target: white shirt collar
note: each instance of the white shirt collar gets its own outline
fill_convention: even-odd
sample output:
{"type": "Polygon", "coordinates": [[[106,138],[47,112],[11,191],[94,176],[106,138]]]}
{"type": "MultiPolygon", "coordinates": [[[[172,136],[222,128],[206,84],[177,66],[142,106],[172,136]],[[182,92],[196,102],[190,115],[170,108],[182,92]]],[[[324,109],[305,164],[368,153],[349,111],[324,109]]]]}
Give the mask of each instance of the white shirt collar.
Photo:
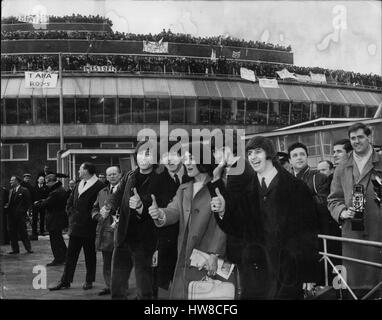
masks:
{"type": "Polygon", "coordinates": [[[274,178],[277,174],[278,172],[276,168],[274,167],[271,168],[271,169],[267,171],[262,173],[262,174],[257,173],[257,175],[260,185],[263,177],[265,178],[265,182],[268,188],[274,178]]]}
{"type": "Polygon", "coordinates": [[[20,186],[19,184],[15,189],[15,193],[16,192],[19,190],[20,186]]]}
{"type": "Polygon", "coordinates": [[[114,186],[110,185],[109,187],[109,191],[111,191],[111,188],[115,188],[113,189],[113,193],[115,193],[120,183],[118,183],[114,186]]]}
{"type": "Polygon", "coordinates": [[[97,176],[95,175],[94,175],[89,179],[88,180],[82,179],[79,185],[78,190],[79,195],[80,195],[95,184],[98,180],[97,176]],[[84,186],[85,181],[86,181],[86,185],[84,186]]]}
{"type": "Polygon", "coordinates": [[[175,178],[174,179],[175,174],[178,176],[180,182],[181,184],[181,180],[184,174],[184,169],[183,164],[180,169],[179,168],[178,172],[174,173],[169,171],[168,171],[172,179],[174,180],[175,178]]]}

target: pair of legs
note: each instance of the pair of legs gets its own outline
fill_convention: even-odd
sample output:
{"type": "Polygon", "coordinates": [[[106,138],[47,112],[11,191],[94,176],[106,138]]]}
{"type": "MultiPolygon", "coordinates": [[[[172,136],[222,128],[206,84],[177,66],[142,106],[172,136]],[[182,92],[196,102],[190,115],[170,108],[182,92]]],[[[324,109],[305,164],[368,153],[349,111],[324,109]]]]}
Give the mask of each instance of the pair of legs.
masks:
{"type": "Polygon", "coordinates": [[[125,242],[122,246],[114,248],[112,263],[111,291],[112,299],[127,299],[128,282],[133,265],[134,265],[135,271],[137,290],[137,295],[138,299],[153,299],[153,276],[151,264],[152,264],[152,260],[153,250],[149,250],[149,249],[139,245],[132,250],[125,242]]]}
{"type": "Polygon", "coordinates": [[[51,247],[55,262],[64,262],[66,258],[67,248],[64,240],[62,234],[62,230],[52,230],[54,231],[49,231],[50,241],[51,247]]]}
{"type": "Polygon", "coordinates": [[[19,246],[18,242],[19,236],[23,243],[25,248],[28,252],[31,251],[31,244],[28,236],[26,224],[26,217],[24,216],[8,216],[8,227],[11,246],[13,252],[19,252],[19,246]]]}
{"type": "Polygon", "coordinates": [[[37,229],[38,223],[38,219],[39,221],[39,228],[40,234],[43,234],[45,231],[45,209],[43,208],[38,208],[34,207],[32,213],[32,236],[37,236],[38,234],[37,229]]]}
{"type": "Polygon", "coordinates": [[[65,264],[64,272],[61,279],[61,282],[67,284],[72,283],[79,255],[82,248],[83,248],[85,257],[86,271],[86,283],[91,283],[95,281],[96,267],[96,260],[95,237],[87,238],[74,236],[70,236],[68,246],[65,264]]]}

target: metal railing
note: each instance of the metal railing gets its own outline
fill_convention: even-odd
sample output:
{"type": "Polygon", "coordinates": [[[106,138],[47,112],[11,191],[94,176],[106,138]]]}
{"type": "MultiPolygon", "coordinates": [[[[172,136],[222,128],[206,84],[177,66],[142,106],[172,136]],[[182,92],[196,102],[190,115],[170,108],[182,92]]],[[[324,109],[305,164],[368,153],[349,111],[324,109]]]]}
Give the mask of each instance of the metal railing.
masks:
{"type": "MultiPolygon", "coordinates": [[[[322,259],[324,259],[325,277],[325,286],[328,286],[328,262],[332,267],[333,269],[352,296],[356,301],[358,298],[342,276],[341,273],[333,263],[330,258],[340,259],[349,261],[378,268],[380,268],[382,273],[382,263],[380,263],[359,259],[354,258],[341,255],[332,254],[327,252],[327,240],[331,240],[356,244],[360,245],[377,247],[382,249],[382,242],[370,241],[348,238],[339,237],[319,234],[318,237],[323,240],[323,251],[319,251],[319,254],[322,255],[322,259]]],[[[382,287],[382,281],[381,281],[371,289],[366,295],[361,298],[361,300],[365,300],[369,297],[381,287],[382,287]]]]}

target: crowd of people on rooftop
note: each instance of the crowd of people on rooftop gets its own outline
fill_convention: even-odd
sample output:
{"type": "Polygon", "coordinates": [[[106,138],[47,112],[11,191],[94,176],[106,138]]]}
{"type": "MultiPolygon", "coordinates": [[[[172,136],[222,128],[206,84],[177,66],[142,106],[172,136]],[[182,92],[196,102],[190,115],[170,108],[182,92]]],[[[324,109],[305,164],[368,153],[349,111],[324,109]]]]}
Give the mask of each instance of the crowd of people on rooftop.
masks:
{"type": "MultiPolygon", "coordinates": [[[[308,67],[262,62],[231,60],[221,57],[215,60],[199,58],[173,57],[163,56],[100,55],[63,55],[63,72],[89,72],[86,67],[95,65],[100,66],[114,66],[116,72],[132,73],[136,74],[145,73],[161,73],[183,75],[202,75],[209,76],[214,75],[233,76],[240,76],[240,68],[243,67],[254,71],[257,77],[264,78],[277,78],[277,72],[285,68],[290,72],[308,76],[310,72],[326,75],[327,83],[359,86],[382,87],[382,77],[375,74],[363,74],[341,70],[331,70],[318,67],[308,67]]],[[[1,72],[46,71],[58,71],[58,55],[6,55],[1,57],[1,72]]]]}
{"type": "MultiPolygon", "coordinates": [[[[52,23],[105,23],[111,26],[113,25],[112,21],[108,18],[103,17],[99,15],[89,15],[74,14],[70,15],[58,16],[53,15],[49,15],[49,22],[52,23]]],[[[19,17],[11,16],[10,17],[6,17],[1,19],[1,24],[14,24],[25,23],[19,17]]]]}

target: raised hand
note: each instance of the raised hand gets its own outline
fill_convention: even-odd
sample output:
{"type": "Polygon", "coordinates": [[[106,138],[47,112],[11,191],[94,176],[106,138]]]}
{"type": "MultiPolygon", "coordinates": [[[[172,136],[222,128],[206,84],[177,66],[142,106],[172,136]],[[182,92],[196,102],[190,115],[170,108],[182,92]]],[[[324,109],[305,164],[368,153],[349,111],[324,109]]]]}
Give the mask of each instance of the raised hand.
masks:
{"type": "Polygon", "coordinates": [[[149,207],[148,212],[150,216],[151,216],[153,220],[158,220],[156,219],[162,218],[161,215],[161,211],[160,211],[156,201],[156,199],[154,195],[151,195],[152,201],[152,205],[149,207]]]}
{"type": "Polygon", "coordinates": [[[129,200],[129,207],[134,210],[139,209],[142,207],[142,202],[138,193],[135,187],[134,188],[133,190],[134,194],[129,200]]]}
{"type": "Polygon", "coordinates": [[[216,212],[219,213],[219,216],[222,217],[224,216],[225,206],[225,200],[218,188],[215,188],[215,192],[217,196],[212,198],[211,203],[211,208],[212,212],[216,212]]]}

